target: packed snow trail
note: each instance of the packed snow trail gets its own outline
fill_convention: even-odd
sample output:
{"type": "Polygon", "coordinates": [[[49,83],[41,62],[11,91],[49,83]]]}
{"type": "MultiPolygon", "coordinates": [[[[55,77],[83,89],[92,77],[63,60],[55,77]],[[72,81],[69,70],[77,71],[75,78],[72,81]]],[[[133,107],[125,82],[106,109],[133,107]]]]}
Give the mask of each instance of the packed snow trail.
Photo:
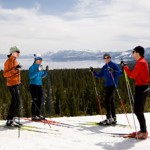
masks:
{"type": "MultiPolygon", "coordinates": [[[[51,128],[46,124],[39,122],[35,122],[27,120],[24,120],[24,118],[20,118],[24,128],[19,131],[21,131],[20,138],[18,138],[18,133],[17,128],[11,129],[4,128],[6,121],[2,120],[0,122],[0,150],[8,150],[12,149],[19,150],[34,150],[32,149],[41,150],[50,150],[48,149],[57,150],[113,150],[139,150],[144,149],[148,150],[150,146],[150,139],[144,140],[128,139],[120,137],[122,135],[114,135],[117,134],[124,134],[133,132],[135,128],[131,129],[129,127],[113,126],[106,126],[88,125],[89,122],[97,122],[101,121],[101,116],[97,115],[98,116],[89,116],[73,117],[69,117],[51,118],[53,121],[71,125],[72,127],[68,128],[68,127],[59,126],[51,124],[51,128]]],[[[128,125],[127,121],[123,113],[117,116],[117,123],[119,124],[128,125]]],[[[147,124],[149,134],[150,132],[150,113],[145,113],[147,124]]],[[[132,115],[128,114],[132,126],[133,126],[132,115]]],[[[139,129],[139,125],[136,119],[137,129],[139,129]]]]}

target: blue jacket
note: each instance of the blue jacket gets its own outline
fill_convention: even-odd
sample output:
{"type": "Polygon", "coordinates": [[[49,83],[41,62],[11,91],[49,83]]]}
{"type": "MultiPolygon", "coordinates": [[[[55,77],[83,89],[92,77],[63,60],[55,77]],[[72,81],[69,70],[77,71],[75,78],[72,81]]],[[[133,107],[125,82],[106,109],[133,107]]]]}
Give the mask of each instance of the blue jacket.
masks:
{"type": "Polygon", "coordinates": [[[118,87],[118,76],[122,75],[122,71],[121,70],[116,63],[110,61],[109,63],[104,65],[99,73],[98,74],[95,70],[94,72],[94,76],[98,78],[104,77],[105,79],[105,86],[115,86],[114,83],[115,80],[116,87],[117,85],[118,87]],[[112,68],[114,71],[112,74],[114,78],[114,80],[114,82],[112,78],[112,77],[108,69],[108,68],[112,68]]]}
{"type": "Polygon", "coordinates": [[[46,71],[39,71],[39,67],[40,65],[35,63],[34,62],[32,66],[30,66],[29,71],[30,84],[38,85],[42,85],[42,78],[46,77],[48,74],[48,72],[46,71]]]}

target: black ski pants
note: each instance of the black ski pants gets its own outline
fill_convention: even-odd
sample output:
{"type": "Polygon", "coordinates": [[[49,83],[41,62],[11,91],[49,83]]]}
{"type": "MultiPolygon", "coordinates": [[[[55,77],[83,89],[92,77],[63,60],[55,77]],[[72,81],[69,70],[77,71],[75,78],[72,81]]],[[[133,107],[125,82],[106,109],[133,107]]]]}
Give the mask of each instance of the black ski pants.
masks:
{"type": "Polygon", "coordinates": [[[144,109],[146,101],[146,99],[148,95],[148,90],[146,93],[145,91],[148,87],[148,85],[139,85],[141,86],[136,86],[135,89],[134,105],[134,112],[136,115],[140,125],[140,128],[141,132],[145,132],[147,131],[146,122],[144,114],[144,109]]]}
{"type": "Polygon", "coordinates": [[[10,92],[12,97],[11,102],[9,109],[8,114],[6,119],[9,120],[13,120],[13,117],[16,115],[20,116],[19,112],[20,100],[19,92],[20,94],[19,85],[15,85],[13,86],[8,86],[8,88],[10,92]]]}
{"type": "Polygon", "coordinates": [[[40,115],[40,111],[42,100],[43,94],[43,90],[41,85],[37,85],[31,84],[30,87],[30,91],[32,99],[32,100],[31,110],[32,116],[39,116],[40,115]]]}
{"type": "Polygon", "coordinates": [[[105,102],[107,114],[106,115],[107,120],[108,119],[112,117],[116,117],[115,111],[114,98],[113,100],[115,90],[115,86],[106,86],[105,89],[105,102]]]}

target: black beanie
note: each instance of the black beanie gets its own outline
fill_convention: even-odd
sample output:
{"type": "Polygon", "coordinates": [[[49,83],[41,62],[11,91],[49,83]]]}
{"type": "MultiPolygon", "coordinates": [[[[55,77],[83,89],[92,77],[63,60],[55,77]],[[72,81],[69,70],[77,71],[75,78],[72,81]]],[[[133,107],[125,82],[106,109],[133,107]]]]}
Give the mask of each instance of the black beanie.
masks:
{"type": "Polygon", "coordinates": [[[133,49],[137,54],[138,52],[140,56],[144,57],[144,52],[145,52],[143,47],[142,46],[138,46],[133,49]]]}

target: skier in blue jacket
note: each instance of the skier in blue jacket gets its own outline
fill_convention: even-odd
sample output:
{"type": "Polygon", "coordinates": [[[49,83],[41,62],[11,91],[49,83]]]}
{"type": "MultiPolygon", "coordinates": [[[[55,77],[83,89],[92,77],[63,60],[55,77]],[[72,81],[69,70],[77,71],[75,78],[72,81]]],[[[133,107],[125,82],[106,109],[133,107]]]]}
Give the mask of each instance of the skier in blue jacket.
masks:
{"type": "Polygon", "coordinates": [[[95,77],[99,78],[104,77],[105,79],[105,101],[107,114],[106,115],[106,119],[100,122],[100,124],[116,124],[117,121],[116,118],[115,108],[113,96],[116,89],[115,85],[116,84],[117,87],[118,85],[118,76],[122,75],[122,71],[118,66],[117,64],[111,61],[111,57],[110,54],[104,54],[103,58],[106,64],[102,67],[101,71],[98,74],[91,66],[90,69],[93,73],[95,77]],[[114,77],[114,82],[113,80],[114,77]],[[113,79],[112,77],[113,75],[113,79]],[[115,82],[115,84],[113,83],[115,82]]]}
{"type": "Polygon", "coordinates": [[[48,74],[48,66],[46,66],[46,70],[43,70],[41,63],[42,63],[42,56],[39,54],[34,54],[34,63],[30,66],[29,70],[30,86],[30,91],[32,99],[31,111],[32,115],[32,120],[40,120],[45,118],[40,114],[40,110],[42,101],[43,93],[42,82],[42,78],[46,77],[48,74]]]}

